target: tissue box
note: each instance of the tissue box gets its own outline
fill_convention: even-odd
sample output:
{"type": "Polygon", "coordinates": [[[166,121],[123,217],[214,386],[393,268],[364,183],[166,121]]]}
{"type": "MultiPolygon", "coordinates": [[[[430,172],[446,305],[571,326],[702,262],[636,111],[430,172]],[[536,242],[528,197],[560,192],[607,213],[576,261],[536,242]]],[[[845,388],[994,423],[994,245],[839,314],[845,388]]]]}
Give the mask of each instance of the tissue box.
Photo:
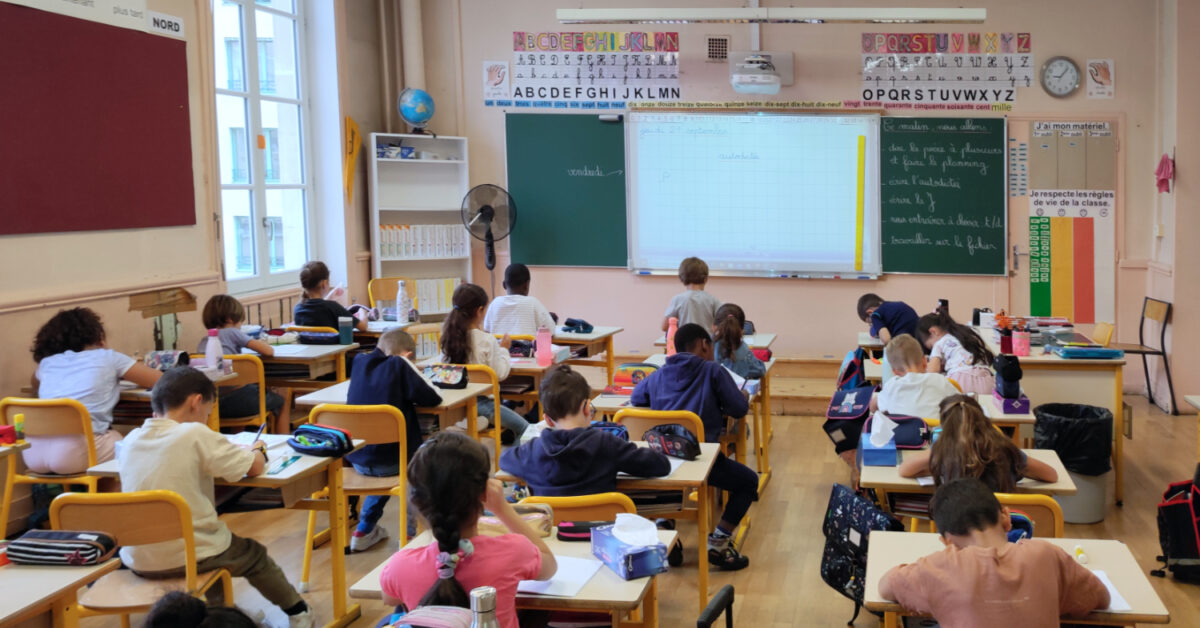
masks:
{"type": "Polygon", "coordinates": [[[1017,399],[1011,399],[1003,397],[999,391],[992,391],[996,405],[1003,414],[1028,414],[1030,411],[1030,400],[1022,392],[1017,399]]]}
{"type": "Polygon", "coordinates": [[[0,425],[0,444],[12,444],[16,442],[16,433],[14,425],[0,425]]]}
{"type": "Polygon", "coordinates": [[[591,541],[593,555],[624,579],[630,580],[662,573],[668,571],[667,556],[667,548],[661,543],[650,546],[634,546],[628,545],[614,536],[612,532],[614,524],[592,528],[591,541]]]}
{"type": "Polygon", "coordinates": [[[871,442],[870,435],[864,431],[860,440],[859,449],[859,454],[862,466],[896,466],[898,463],[898,455],[894,437],[881,447],[874,446],[871,442]]]}

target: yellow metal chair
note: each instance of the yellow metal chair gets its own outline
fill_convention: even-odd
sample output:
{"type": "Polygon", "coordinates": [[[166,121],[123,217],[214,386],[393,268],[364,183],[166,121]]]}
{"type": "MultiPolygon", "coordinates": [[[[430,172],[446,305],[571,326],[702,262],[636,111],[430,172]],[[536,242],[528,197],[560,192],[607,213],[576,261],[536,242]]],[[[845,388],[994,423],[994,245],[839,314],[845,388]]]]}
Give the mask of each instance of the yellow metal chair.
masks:
{"type": "Polygon", "coordinates": [[[415,307],[420,308],[415,295],[415,283],[412,278],[401,276],[391,276],[374,278],[370,280],[367,287],[370,306],[374,308],[379,300],[393,300],[397,297],[399,281],[404,281],[408,295],[413,301],[415,307]]]}
{"type": "Polygon", "coordinates": [[[1044,494],[1022,493],[995,493],[996,497],[1002,506],[1007,506],[1011,509],[1017,509],[1027,514],[1034,524],[1036,537],[1052,536],[1060,539],[1064,533],[1064,517],[1060,505],[1052,498],[1044,494]],[[1052,530],[1052,535],[1046,532],[1052,530]]]}
{"type": "Polygon", "coordinates": [[[562,521],[613,521],[618,513],[636,514],[636,506],[627,495],[616,492],[603,493],[568,497],[531,496],[524,499],[520,503],[550,505],[553,511],[553,522],[556,526],[562,521]]]}
{"type": "MultiPolygon", "coordinates": [[[[363,405],[319,404],[309,415],[310,422],[341,428],[349,432],[353,438],[365,440],[366,445],[398,444],[400,465],[399,474],[395,476],[376,477],[359,474],[349,463],[342,467],[343,495],[348,496],[396,496],[400,498],[398,537],[400,547],[407,543],[407,509],[404,504],[407,498],[406,479],[407,456],[406,419],[400,410],[390,405],[363,405]]],[[[312,549],[329,540],[329,529],[316,533],[317,511],[309,511],[300,590],[307,591],[311,567],[312,549]]],[[[323,498],[329,494],[326,488],[312,497],[323,498]]]]}
{"type": "MultiPolygon", "coordinates": [[[[1141,355],[1148,396],[1152,404],[1156,404],[1151,384],[1147,356],[1157,356],[1161,358],[1168,385],[1169,407],[1172,415],[1178,415],[1178,408],[1175,402],[1172,377],[1168,358],[1165,347],[1165,336],[1168,320],[1171,315],[1172,303],[1145,296],[1138,331],[1138,343],[1108,343],[1109,348],[1119,349],[1128,354],[1141,355]],[[1157,322],[1159,339],[1157,348],[1146,345],[1146,321],[1157,322]]],[[[1118,499],[1121,494],[1118,489],[1118,499]]]]}
{"type": "MultiPolygon", "coordinates": [[[[72,399],[38,399],[9,397],[0,400],[0,425],[14,425],[18,416],[23,416],[25,436],[80,436],[86,441],[87,467],[95,466],[97,462],[90,413],[80,402],[72,399]]],[[[85,486],[88,493],[97,493],[99,478],[82,473],[69,475],[18,473],[17,468],[18,455],[7,456],[3,501],[0,511],[0,527],[8,524],[16,484],[56,484],[85,486]]]]}
{"type": "Polygon", "coordinates": [[[144,579],[125,568],[105,575],[79,596],[80,617],[119,614],[122,628],[129,627],[129,614],[146,612],[165,592],[180,589],[199,598],[217,583],[221,584],[225,604],[232,605],[234,601],[231,574],[224,569],[198,574],[192,515],[185,500],[173,491],[151,490],[137,492],[96,494],[64,493],[51,502],[49,514],[51,527],[57,530],[90,530],[109,533],[124,547],[183,540],[184,577],[173,579],[144,579]]]}
{"type": "Polygon", "coordinates": [[[1097,322],[1094,326],[1092,336],[1092,340],[1097,344],[1103,347],[1107,347],[1110,345],[1114,331],[1114,327],[1112,323],[1106,322],[1097,322]]]}
{"type": "Polygon", "coordinates": [[[294,332],[298,333],[302,332],[323,333],[332,333],[336,334],[340,331],[332,327],[322,326],[309,326],[289,325],[284,327],[285,332],[294,332]]]}
{"type": "Polygon", "coordinates": [[[676,423],[682,425],[695,434],[699,442],[705,442],[704,425],[699,416],[689,411],[683,410],[659,411],[642,408],[625,408],[617,412],[613,420],[626,426],[632,440],[644,440],[642,436],[644,432],[657,425],[676,423]]]}
{"type": "Polygon", "coordinates": [[[500,409],[501,401],[499,380],[497,375],[493,369],[485,365],[470,364],[462,365],[467,373],[470,381],[490,384],[492,388],[491,396],[493,401],[493,416],[491,420],[491,427],[482,431],[478,429],[477,421],[472,421],[469,411],[467,418],[467,432],[470,437],[481,443],[484,437],[490,437],[494,442],[494,451],[492,457],[493,472],[499,470],[498,463],[501,452],[501,438],[500,409]]]}
{"type": "Polygon", "coordinates": [[[947,378],[947,379],[958,391],[960,393],[962,392],[962,388],[961,386],[955,379],[951,378],[947,378]]]}
{"type": "Polygon", "coordinates": [[[438,347],[441,333],[442,325],[438,323],[419,323],[408,326],[404,329],[414,340],[417,344],[417,353],[416,358],[420,360],[435,357],[439,352],[436,348],[433,354],[420,354],[421,343],[421,339],[424,335],[429,337],[430,343],[433,347],[438,347]]]}
{"type": "MultiPolygon", "coordinates": [[[[266,396],[267,388],[263,363],[257,355],[247,354],[233,354],[222,356],[231,361],[235,378],[221,382],[220,387],[239,387],[251,384],[258,384],[258,411],[254,414],[244,417],[220,418],[218,427],[239,427],[252,426],[257,427],[266,422],[270,431],[272,423],[268,420],[273,418],[273,414],[266,409],[266,396]]],[[[191,356],[195,359],[202,359],[202,356],[191,356]]]]}

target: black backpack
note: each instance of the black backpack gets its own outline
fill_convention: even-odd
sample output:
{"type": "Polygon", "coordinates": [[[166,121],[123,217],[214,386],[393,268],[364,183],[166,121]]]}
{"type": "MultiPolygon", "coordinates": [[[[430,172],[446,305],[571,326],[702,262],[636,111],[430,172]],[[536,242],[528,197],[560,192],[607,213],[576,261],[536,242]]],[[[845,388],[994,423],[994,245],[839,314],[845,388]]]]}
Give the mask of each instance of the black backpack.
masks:
{"type": "Polygon", "coordinates": [[[1176,579],[1191,582],[1200,582],[1200,464],[1197,464],[1196,477],[1190,480],[1170,484],[1157,508],[1157,519],[1160,543],[1163,554],[1156,559],[1163,563],[1163,567],[1150,572],[1153,576],[1164,577],[1168,569],[1176,579]]]}
{"type": "Polygon", "coordinates": [[[828,585],[855,602],[854,615],[848,623],[853,624],[863,605],[869,534],[872,530],[905,531],[903,523],[881,510],[873,503],[855,493],[843,485],[834,484],[822,528],[826,539],[821,564],[821,577],[828,585]]]}

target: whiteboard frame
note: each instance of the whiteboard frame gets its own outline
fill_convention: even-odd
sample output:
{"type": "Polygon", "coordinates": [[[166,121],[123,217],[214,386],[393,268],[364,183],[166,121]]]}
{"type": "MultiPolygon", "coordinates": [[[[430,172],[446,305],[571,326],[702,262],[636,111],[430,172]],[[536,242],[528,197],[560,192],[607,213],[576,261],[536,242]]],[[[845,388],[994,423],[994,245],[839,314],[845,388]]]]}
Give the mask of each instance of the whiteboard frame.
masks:
{"type": "Polygon", "coordinates": [[[644,268],[634,266],[635,221],[632,215],[635,175],[631,167],[633,122],[635,116],[663,114],[731,116],[751,114],[764,117],[840,117],[862,118],[874,121],[876,152],[874,163],[875,169],[874,222],[871,221],[869,208],[865,219],[873,227],[875,236],[872,240],[864,243],[864,250],[870,248],[878,270],[780,269],[760,270],[710,269],[709,276],[806,279],[845,279],[868,280],[878,279],[883,273],[882,246],[882,175],[881,171],[882,139],[882,114],[874,111],[842,111],[832,112],[806,111],[802,112],[740,109],[730,110],[665,110],[650,109],[629,111],[623,120],[625,133],[627,268],[632,274],[640,276],[675,276],[678,268],[644,268]]]}

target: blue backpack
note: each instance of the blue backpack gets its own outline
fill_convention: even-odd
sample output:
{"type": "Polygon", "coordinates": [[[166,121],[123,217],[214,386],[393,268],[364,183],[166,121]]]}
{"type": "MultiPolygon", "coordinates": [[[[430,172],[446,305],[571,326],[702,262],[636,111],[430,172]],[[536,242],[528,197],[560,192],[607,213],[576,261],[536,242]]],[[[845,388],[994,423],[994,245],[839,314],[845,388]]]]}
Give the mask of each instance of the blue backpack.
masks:
{"type": "Polygon", "coordinates": [[[837,390],[850,390],[869,385],[865,379],[864,361],[867,357],[864,348],[859,347],[854,350],[848,352],[840,368],[837,383],[837,390]]]}

